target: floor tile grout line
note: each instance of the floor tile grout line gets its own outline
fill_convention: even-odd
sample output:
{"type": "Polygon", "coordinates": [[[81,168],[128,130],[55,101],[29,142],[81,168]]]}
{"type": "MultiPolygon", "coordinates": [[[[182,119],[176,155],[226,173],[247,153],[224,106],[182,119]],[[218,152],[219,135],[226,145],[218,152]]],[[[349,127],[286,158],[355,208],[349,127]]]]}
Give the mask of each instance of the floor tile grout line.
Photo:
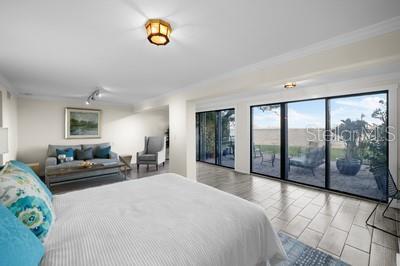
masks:
{"type": "MultiPolygon", "coordinates": [[[[297,197],[291,197],[291,193],[302,188],[296,188],[292,190],[292,186],[284,187],[280,190],[275,190],[275,186],[271,190],[272,194],[262,200],[264,201],[268,199],[273,200],[273,204],[267,204],[267,208],[263,207],[259,199],[257,200],[257,196],[251,197],[247,200],[254,202],[262,206],[265,210],[270,208],[274,208],[278,211],[277,215],[270,219],[276,218],[283,211],[289,207],[292,206],[299,208],[301,210],[293,218],[288,221],[284,221],[286,225],[293,221],[296,217],[300,216],[306,219],[310,219],[299,214],[304,210],[304,209],[311,204],[318,206],[320,208],[317,213],[310,221],[308,224],[302,231],[297,238],[298,239],[304,232],[307,229],[320,234],[320,233],[308,227],[315,218],[315,216],[321,213],[331,217],[328,227],[330,226],[336,229],[340,230],[346,234],[346,238],[340,253],[340,258],[343,254],[344,249],[346,245],[347,245],[360,251],[361,252],[368,253],[366,252],[346,243],[348,239],[351,229],[353,225],[361,228],[365,228],[363,226],[358,224],[354,224],[357,214],[352,217],[349,231],[343,230],[332,225],[333,222],[338,216],[341,212],[341,209],[345,206],[354,207],[357,213],[361,210],[365,210],[359,206],[364,202],[370,203],[369,201],[361,200],[357,198],[350,197],[346,195],[338,195],[316,191],[314,193],[320,193],[321,196],[325,194],[328,198],[324,200],[324,205],[315,204],[314,200],[320,195],[308,195],[305,193],[297,197]],[[283,208],[283,210],[279,210],[273,205],[280,200],[269,198],[273,194],[281,193],[295,200],[283,208]],[[336,203],[338,202],[334,197],[338,196],[342,198],[336,211],[331,215],[328,213],[322,213],[321,211],[329,202],[336,203]],[[303,196],[307,198],[311,198],[311,200],[308,204],[302,207],[293,203],[303,196]],[[355,204],[353,204],[350,202],[354,200],[359,202],[355,204]]],[[[373,242],[371,239],[370,247],[368,255],[368,261],[370,264],[371,256],[371,247],[373,242]]],[[[251,192],[251,190],[241,192],[241,194],[245,194],[251,192]]],[[[373,243],[378,245],[383,248],[388,248],[384,246],[377,243],[373,243]]],[[[275,182],[266,184],[267,185],[275,185],[275,182]]],[[[262,185],[262,182],[258,182],[256,183],[262,185]]],[[[232,194],[235,194],[235,190],[234,190],[232,194]]],[[[259,193],[263,193],[262,191],[258,191],[259,193]]],[[[325,235],[326,231],[322,233],[325,235]]],[[[325,251],[329,254],[331,252],[325,251]]],[[[338,257],[337,254],[333,256],[338,257]]],[[[289,232],[288,234],[292,236],[289,232]]]]}

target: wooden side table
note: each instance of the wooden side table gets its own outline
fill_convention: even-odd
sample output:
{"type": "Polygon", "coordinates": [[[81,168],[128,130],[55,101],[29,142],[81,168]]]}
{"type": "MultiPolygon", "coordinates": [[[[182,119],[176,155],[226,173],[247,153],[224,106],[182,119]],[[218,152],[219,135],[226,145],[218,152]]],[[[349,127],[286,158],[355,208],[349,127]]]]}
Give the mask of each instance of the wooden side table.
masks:
{"type": "Polygon", "coordinates": [[[120,161],[124,163],[128,168],[130,171],[132,168],[131,164],[132,156],[133,155],[120,155],[119,157],[120,161]]]}
{"type": "Polygon", "coordinates": [[[39,177],[40,175],[40,164],[39,162],[36,162],[32,163],[26,163],[26,165],[30,167],[39,177]]]}

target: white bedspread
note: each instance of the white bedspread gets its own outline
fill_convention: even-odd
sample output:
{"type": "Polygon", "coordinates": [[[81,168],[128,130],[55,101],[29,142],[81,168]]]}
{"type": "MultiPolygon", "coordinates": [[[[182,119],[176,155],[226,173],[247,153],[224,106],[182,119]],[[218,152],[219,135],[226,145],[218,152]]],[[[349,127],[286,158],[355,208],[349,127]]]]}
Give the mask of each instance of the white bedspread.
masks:
{"type": "Polygon", "coordinates": [[[201,265],[251,266],[269,260],[272,265],[286,257],[285,253],[279,240],[263,210],[257,205],[205,185],[194,182],[174,174],[164,174],[136,180],[122,182],[54,196],[54,203],[57,219],[45,243],[46,253],[41,265],[174,265],[201,265]]]}

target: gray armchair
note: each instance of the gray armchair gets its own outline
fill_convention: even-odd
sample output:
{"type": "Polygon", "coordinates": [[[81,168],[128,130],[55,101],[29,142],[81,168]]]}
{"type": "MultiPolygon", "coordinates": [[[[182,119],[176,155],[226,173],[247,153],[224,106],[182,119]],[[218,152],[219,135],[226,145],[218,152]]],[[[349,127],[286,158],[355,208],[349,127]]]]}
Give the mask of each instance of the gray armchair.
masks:
{"type": "Polygon", "coordinates": [[[150,165],[156,165],[156,169],[158,170],[159,166],[162,163],[164,167],[165,164],[166,152],[166,137],[164,136],[153,136],[149,137],[145,137],[145,141],[144,150],[140,152],[137,153],[137,169],[139,172],[139,168],[141,164],[147,165],[147,170],[149,166],[150,165]]]}

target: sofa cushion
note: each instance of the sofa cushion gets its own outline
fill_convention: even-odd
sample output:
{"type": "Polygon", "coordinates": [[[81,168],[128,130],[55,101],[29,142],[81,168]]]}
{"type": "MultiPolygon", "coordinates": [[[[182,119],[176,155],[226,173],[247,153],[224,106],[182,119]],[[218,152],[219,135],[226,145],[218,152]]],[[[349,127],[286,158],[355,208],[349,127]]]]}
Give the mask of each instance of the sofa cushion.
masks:
{"type": "Polygon", "coordinates": [[[110,157],[111,146],[106,146],[108,147],[97,147],[94,151],[94,158],[109,159],[110,157]]]}
{"type": "Polygon", "coordinates": [[[112,162],[116,163],[120,162],[118,160],[110,159],[95,158],[89,161],[92,162],[95,164],[112,163],[112,162]]]}
{"type": "Polygon", "coordinates": [[[32,175],[41,186],[49,197],[51,200],[52,198],[52,193],[32,169],[32,168],[22,162],[15,160],[13,160],[8,163],[15,165],[14,166],[18,167],[24,171],[32,175]]]}
{"type": "Polygon", "coordinates": [[[71,168],[80,167],[80,166],[83,162],[83,160],[73,160],[75,161],[67,162],[61,164],[49,166],[48,165],[47,169],[51,169],[66,168],[71,168]]]}
{"type": "Polygon", "coordinates": [[[81,150],[77,150],[76,152],[76,156],[77,160],[89,160],[93,159],[93,148],[88,148],[81,150]]]}
{"type": "Polygon", "coordinates": [[[6,208],[0,204],[0,260],[2,265],[39,265],[44,253],[44,248],[39,239],[6,208]]]}
{"type": "Polygon", "coordinates": [[[82,150],[81,145],[49,145],[48,147],[48,151],[47,156],[50,157],[57,157],[56,149],[64,150],[68,148],[72,148],[74,151],[78,150],[82,150]]]}
{"type": "Polygon", "coordinates": [[[156,159],[156,154],[144,154],[139,156],[139,161],[155,161],[156,159]]]}
{"type": "Polygon", "coordinates": [[[0,175],[0,203],[6,207],[26,226],[41,240],[44,240],[50,229],[55,219],[55,214],[52,208],[51,198],[47,194],[43,188],[32,175],[15,166],[11,163],[7,163],[5,167],[1,170],[0,175]]]}

